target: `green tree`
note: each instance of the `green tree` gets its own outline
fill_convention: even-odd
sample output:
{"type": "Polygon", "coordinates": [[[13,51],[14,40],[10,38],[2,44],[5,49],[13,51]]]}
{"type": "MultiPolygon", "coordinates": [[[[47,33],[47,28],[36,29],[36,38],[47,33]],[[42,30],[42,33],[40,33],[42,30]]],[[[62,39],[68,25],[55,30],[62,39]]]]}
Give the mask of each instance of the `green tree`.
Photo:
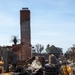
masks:
{"type": "Polygon", "coordinates": [[[46,48],[47,53],[49,54],[53,54],[57,57],[59,57],[59,56],[62,52],[62,48],[58,47],[56,47],[53,45],[50,46],[49,43],[46,48]]]}
{"type": "Polygon", "coordinates": [[[46,50],[47,53],[49,53],[50,49],[50,45],[48,44],[45,50],[46,50]]]}
{"type": "Polygon", "coordinates": [[[67,50],[65,54],[64,54],[67,59],[72,59],[70,60],[75,59],[75,46],[74,46],[72,47],[71,47],[67,50]]]}

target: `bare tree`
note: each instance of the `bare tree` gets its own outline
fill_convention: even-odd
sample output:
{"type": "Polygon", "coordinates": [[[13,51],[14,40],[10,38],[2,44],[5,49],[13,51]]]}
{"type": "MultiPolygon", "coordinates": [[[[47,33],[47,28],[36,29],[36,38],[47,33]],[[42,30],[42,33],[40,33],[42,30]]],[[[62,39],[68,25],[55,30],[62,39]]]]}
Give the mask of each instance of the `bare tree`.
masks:
{"type": "Polygon", "coordinates": [[[36,53],[40,53],[41,55],[41,53],[44,49],[44,46],[40,44],[36,44],[34,47],[34,48],[36,52],[36,53]]]}

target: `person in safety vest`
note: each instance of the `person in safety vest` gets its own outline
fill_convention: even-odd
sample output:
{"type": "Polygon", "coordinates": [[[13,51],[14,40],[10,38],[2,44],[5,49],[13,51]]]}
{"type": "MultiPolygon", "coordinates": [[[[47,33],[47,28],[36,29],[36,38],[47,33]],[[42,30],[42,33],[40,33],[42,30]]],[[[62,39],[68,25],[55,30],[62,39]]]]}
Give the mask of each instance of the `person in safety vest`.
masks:
{"type": "Polygon", "coordinates": [[[67,62],[66,61],[62,67],[62,70],[64,75],[71,75],[72,73],[71,67],[68,65],[67,66],[67,62]]]}

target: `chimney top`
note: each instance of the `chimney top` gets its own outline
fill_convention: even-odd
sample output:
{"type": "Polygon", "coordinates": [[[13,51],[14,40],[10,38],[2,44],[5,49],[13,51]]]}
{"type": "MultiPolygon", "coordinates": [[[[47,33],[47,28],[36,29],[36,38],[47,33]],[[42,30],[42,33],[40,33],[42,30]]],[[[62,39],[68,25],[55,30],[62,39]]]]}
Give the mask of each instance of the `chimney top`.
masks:
{"type": "Polygon", "coordinates": [[[23,10],[27,10],[29,8],[22,8],[23,10]]]}

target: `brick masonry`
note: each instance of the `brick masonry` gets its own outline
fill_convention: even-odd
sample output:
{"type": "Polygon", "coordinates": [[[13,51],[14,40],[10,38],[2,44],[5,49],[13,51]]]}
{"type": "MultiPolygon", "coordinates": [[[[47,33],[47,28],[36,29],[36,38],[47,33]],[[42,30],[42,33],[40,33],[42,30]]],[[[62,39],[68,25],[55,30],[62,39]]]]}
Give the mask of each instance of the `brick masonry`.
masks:
{"type": "Polygon", "coordinates": [[[20,22],[21,36],[21,42],[22,46],[22,50],[21,54],[22,52],[21,56],[21,60],[26,60],[28,58],[26,57],[31,57],[31,40],[30,27],[30,10],[26,9],[22,9],[21,11],[20,9],[20,22]]]}

